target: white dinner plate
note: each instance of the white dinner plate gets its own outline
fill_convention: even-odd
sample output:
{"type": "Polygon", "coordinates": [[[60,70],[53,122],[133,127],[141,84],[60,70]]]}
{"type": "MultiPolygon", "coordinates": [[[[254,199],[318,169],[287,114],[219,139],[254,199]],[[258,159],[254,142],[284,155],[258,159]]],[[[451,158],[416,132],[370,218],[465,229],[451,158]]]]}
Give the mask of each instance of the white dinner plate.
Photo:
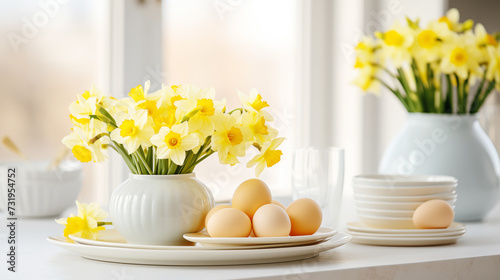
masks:
{"type": "Polygon", "coordinates": [[[254,249],[269,248],[291,246],[309,245],[326,241],[330,238],[319,240],[308,241],[293,243],[292,245],[280,243],[275,244],[253,245],[244,246],[238,245],[228,245],[208,244],[211,246],[203,246],[200,244],[193,244],[193,246],[168,246],[152,245],[134,244],[130,244],[120,235],[116,229],[110,229],[110,230],[99,231],[99,237],[95,240],[87,239],[70,235],[69,238],[77,243],[86,245],[99,246],[124,248],[139,249],[162,250],[195,250],[210,249],[232,250],[237,249],[254,249]]]}
{"type": "Polygon", "coordinates": [[[429,200],[435,199],[448,200],[456,200],[457,196],[456,191],[453,192],[433,195],[415,196],[390,196],[370,195],[355,193],[353,195],[354,199],[357,200],[367,201],[390,202],[425,202],[429,200]]]}
{"type": "Polygon", "coordinates": [[[375,233],[370,233],[354,231],[348,230],[347,232],[351,235],[361,236],[366,237],[376,237],[399,238],[423,238],[444,237],[461,236],[465,234],[466,230],[465,229],[463,230],[449,233],[445,232],[437,233],[418,233],[420,234],[414,233],[416,234],[410,233],[395,234],[375,233]]]}
{"type": "Polygon", "coordinates": [[[444,229],[391,229],[373,228],[368,226],[361,222],[351,222],[347,224],[347,229],[351,231],[371,233],[378,234],[414,234],[437,233],[452,233],[459,232],[465,230],[465,225],[457,222],[453,222],[448,228],[444,229]]]}
{"type": "Polygon", "coordinates": [[[388,237],[359,236],[352,234],[352,242],[365,245],[391,246],[426,246],[443,245],[456,243],[458,239],[464,235],[449,236],[445,237],[410,238],[388,237]]]}
{"type": "Polygon", "coordinates": [[[189,241],[193,242],[197,242],[206,245],[210,244],[227,245],[253,245],[276,244],[290,244],[302,242],[317,242],[325,239],[335,235],[337,231],[330,228],[321,227],[317,232],[312,235],[293,236],[279,237],[210,237],[206,231],[200,231],[202,232],[183,234],[184,238],[189,241]]]}
{"type": "Polygon", "coordinates": [[[411,186],[416,185],[420,186],[431,185],[442,185],[457,184],[457,179],[453,177],[448,176],[432,175],[411,175],[407,176],[397,175],[393,175],[373,174],[371,175],[358,175],[353,177],[352,181],[354,184],[363,185],[378,186],[382,185],[405,186],[411,186]]]}
{"type": "Polygon", "coordinates": [[[159,265],[229,265],[248,264],[271,263],[300,260],[315,257],[320,253],[346,244],[352,238],[348,235],[343,233],[337,233],[328,241],[323,243],[311,245],[278,248],[256,249],[234,250],[192,249],[184,250],[162,250],[138,249],[98,246],[87,245],[76,243],[63,237],[47,237],[48,241],[65,249],[76,253],[85,258],[102,261],[121,263],[159,265]]]}

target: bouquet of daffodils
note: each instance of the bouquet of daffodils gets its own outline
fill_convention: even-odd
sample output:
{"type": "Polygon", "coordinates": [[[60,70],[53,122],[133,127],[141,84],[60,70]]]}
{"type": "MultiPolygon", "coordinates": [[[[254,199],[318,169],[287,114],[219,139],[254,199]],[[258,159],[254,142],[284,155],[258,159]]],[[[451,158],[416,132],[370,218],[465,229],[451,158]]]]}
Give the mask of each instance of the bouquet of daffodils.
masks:
{"type": "Polygon", "coordinates": [[[254,88],[248,95],[238,92],[242,104],[241,108],[226,112],[225,100],[216,101],[214,88],[202,89],[192,85],[173,86],[169,87],[162,85],[161,89],[153,93],[148,93],[150,82],[146,81],[144,88],[140,85],[131,89],[128,97],[119,100],[104,95],[94,87],[78,96],[76,101],[69,106],[70,118],[74,126],[71,134],[65,137],[62,141],[80,162],[103,162],[107,157],[107,148],[111,148],[121,155],[131,172],[136,174],[162,175],[191,173],[198,164],[211,155],[217,152],[220,163],[233,165],[239,163],[239,158],[244,157],[251,146],[260,152],[246,164],[250,167],[256,165],[256,176],[259,176],[265,167],[271,167],[280,161],[282,153],[278,148],[285,138],[277,138],[278,131],[270,126],[273,117],[264,110],[269,105],[254,88]]]}
{"type": "Polygon", "coordinates": [[[396,96],[409,112],[472,114],[477,113],[490,93],[500,85],[500,47],[498,43],[498,37],[487,33],[482,24],[475,24],[470,20],[459,22],[459,12],[455,9],[451,9],[441,19],[432,21],[425,26],[419,25],[419,20],[413,21],[409,20],[403,25],[397,23],[389,30],[385,32],[375,32],[374,37],[363,38],[356,48],[356,62],[354,67],[359,69],[359,75],[353,82],[365,91],[377,91],[380,86],[387,88],[396,96]]]}

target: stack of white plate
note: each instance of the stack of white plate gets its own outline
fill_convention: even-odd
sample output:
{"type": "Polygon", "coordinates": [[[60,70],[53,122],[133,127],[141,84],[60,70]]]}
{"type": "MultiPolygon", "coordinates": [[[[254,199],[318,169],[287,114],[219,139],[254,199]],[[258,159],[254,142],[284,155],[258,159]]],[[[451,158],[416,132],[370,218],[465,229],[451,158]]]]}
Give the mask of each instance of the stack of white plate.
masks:
{"type": "Polygon", "coordinates": [[[70,251],[80,254],[84,258],[102,261],[137,264],[164,265],[228,265],[269,263],[300,260],[314,257],[323,252],[342,246],[351,240],[351,236],[329,228],[321,228],[312,235],[303,236],[267,237],[212,238],[204,231],[196,233],[185,234],[184,238],[195,243],[190,246],[168,246],[135,244],[127,243],[123,237],[114,229],[100,231],[97,240],[91,240],[72,235],[68,238],[55,236],[49,237],[48,241],[70,251]]]}
{"type": "Polygon", "coordinates": [[[449,229],[431,230],[416,229],[413,223],[413,215],[416,208],[428,200],[439,199],[447,201],[453,208],[457,198],[456,189],[457,181],[454,177],[444,176],[406,176],[384,175],[361,175],[353,177],[354,198],[358,215],[362,223],[348,225],[349,233],[353,235],[353,242],[367,244],[367,240],[371,240],[373,245],[384,245],[387,238],[400,241],[385,245],[400,245],[409,246],[423,244],[429,245],[446,244],[462,236],[465,232],[464,225],[455,222],[449,229]],[[418,238],[424,238],[424,242],[419,242],[418,238]],[[365,229],[360,232],[360,228],[365,229]],[[409,240],[412,242],[404,242],[409,240]]]}

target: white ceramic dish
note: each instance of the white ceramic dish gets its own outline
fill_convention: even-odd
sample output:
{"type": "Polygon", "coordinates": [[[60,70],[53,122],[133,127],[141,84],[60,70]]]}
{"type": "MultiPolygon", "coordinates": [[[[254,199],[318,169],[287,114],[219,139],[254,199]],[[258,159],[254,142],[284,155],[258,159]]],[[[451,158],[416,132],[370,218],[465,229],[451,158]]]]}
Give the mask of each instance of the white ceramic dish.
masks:
{"type": "Polygon", "coordinates": [[[466,229],[464,224],[456,222],[453,222],[448,228],[444,229],[390,229],[372,228],[361,222],[351,222],[347,224],[347,229],[351,231],[360,232],[379,234],[411,234],[444,233],[449,234],[458,232],[463,231],[466,229]]]}
{"type": "Polygon", "coordinates": [[[85,258],[101,261],[134,264],[161,265],[227,265],[250,264],[273,263],[300,260],[314,257],[318,255],[322,252],[327,251],[346,244],[352,238],[348,235],[343,233],[338,233],[328,241],[321,244],[278,248],[235,250],[221,250],[205,249],[194,250],[190,249],[186,250],[160,250],[140,249],[122,248],[99,246],[92,246],[75,243],[62,237],[47,237],[48,241],[62,248],[76,253],[85,258]]]}
{"type": "Polygon", "coordinates": [[[184,234],[184,238],[189,241],[193,242],[197,242],[205,245],[208,244],[216,244],[220,246],[227,245],[253,245],[276,244],[280,243],[285,244],[291,244],[299,242],[315,242],[334,236],[338,231],[328,228],[321,227],[317,232],[312,235],[295,236],[279,237],[229,237],[210,237],[206,231],[201,232],[184,234]]]}
{"type": "Polygon", "coordinates": [[[451,236],[443,237],[433,237],[411,238],[385,237],[370,237],[366,236],[352,235],[352,242],[365,245],[390,246],[429,246],[444,245],[456,243],[458,239],[464,235],[451,236]]]}
{"type": "Polygon", "coordinates": [[[416,187],[386,186],[368,186],[354,185],[353,183],[353,188],[355,193],[370,195],[395,196],[414,196],[433,195],[447,193],[451,193],[456,190],[456,185],[429,186],[420,187],[416,187]]]}
{"type": "Polygon", "coordinates": [[[423,202],[434,199],[451,200],[456,200],[457,198],[456,192],[451,192],[453,193],[448,193],[432,195],[418,196],[388,196],[372,195],[360,194],[354,193],[353,195],[355,200],[371,201],[384,202],[423,202]]]}
{"type": "Polygon", "coordinates": [[[412,218],[413,216],[414,211],[412,210],[383,210],[364,208],[357,207],[356,210],[359,215],[370,216],[392,217],[395,218],[412,218]]]}
{"type": "Polygon", "coordinates": [[[376,174],[372,175],[360,175],[353,177],[352,182],[357,185],[370,186],[428,186],[457,184],[457,179],[453,177],[449,176],[423,175],[413,175],[409,176],[393,175],[387,175],[376,174]]]}
{"type": "MultiPolygon", "coordinates": [[[[68,207],[73,206],[82,186],[82,164],[72,161],[65,161],[61,163],[58,169],[47,170],[50,161],[32,161],[28,162],[0,162],[0,174],[7,174],[8,167],[16,167],[16,215],[19,217],[53,217],[62,214],[68,207]]],[[[0,210],[6,211],[7,180],[1,180],[0,185],[0,210]]]]}
{"type": "Polygon", "coordinates": [[[377,228],[392,229],[415,229],[412,218],[395,218],[378,216],[368,215],[358,215],[361,220],[367,225],[371,227],[377,228]]]}
{"type": "Polygon", "coordinates": [[[399,234],[394,234],[372,233],[368,233],[364,232],[352,231],[349,230],[346,232],[353,236],[372,237],[401,238],[424,238],[443,237],[447,237],[460,236],[464,235],[466,231],[464,230],[448,233],[447,232],[435,233],[405,234],[407,233],[399,234]]]}
{"type": "Polygon", "coordinates": [[[230,246],[226,245],[220,246],[216,244],[210,244],[213,246],[205,246],[193,243],[193,246],[172,246],[154,245],[132,244],[127,243],[125,239],[114,229],[101,231],[97,240],[91,240],[69,235],[69,238],[77,243],[86,245],[99,246],[123,248],[139,249],[162,250],[191,250],[210,249],[230,250],[239,249],[255,249],[279,247],[296,246],[308,245],[327,241],[329,238],[318,240],[299,242],[291,244],[282,243],[262,245],[254,245],[240,246],[236,245],[230,246]]]}
{"type": "MultiPolygon", "coordinates": [[[[422,204],[422,202],[381,202],[358,199],[356,200],[355,201],[356,207],[360,208],[364,208],[382,210],[415,210],[416,208],[422,204]]],[[[448,202],[453,208],[456,201],[456,200],[446,200],[447,204],[448,202]]]]}

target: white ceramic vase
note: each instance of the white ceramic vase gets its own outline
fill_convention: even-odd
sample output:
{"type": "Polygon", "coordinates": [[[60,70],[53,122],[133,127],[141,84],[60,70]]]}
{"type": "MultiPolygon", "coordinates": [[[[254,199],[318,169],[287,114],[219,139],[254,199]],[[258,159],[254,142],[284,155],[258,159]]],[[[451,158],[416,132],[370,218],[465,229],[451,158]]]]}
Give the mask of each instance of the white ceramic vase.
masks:
{"type": "Polygon", "coordinates": [[[192,174],[168,175],[137,175],[133,174],[113,191],[110,202],[109,209],[110,216],[113,224],[118,231],[129,243],[155,245],[186,245],[190,243],[182,238],[182,234],[200,231],[204,228],[204,220],[207,213],[214,205],[214,200],[210,190],[192,174]]]}
{"type": "Polygon", "coordinates": [[[457,115],[410,113],[407,122],[385,152],[379,167],[379,173],[405,175],[417,174],[426,175],[447,175],[456,177],[458,181],[457,191],[458,197],[455,208],[455,221],[481,221],[493,207],[497,201],[500,181],[500,162],[498,154],[492,142],[479,123],[477,115],[457,115]]]}

